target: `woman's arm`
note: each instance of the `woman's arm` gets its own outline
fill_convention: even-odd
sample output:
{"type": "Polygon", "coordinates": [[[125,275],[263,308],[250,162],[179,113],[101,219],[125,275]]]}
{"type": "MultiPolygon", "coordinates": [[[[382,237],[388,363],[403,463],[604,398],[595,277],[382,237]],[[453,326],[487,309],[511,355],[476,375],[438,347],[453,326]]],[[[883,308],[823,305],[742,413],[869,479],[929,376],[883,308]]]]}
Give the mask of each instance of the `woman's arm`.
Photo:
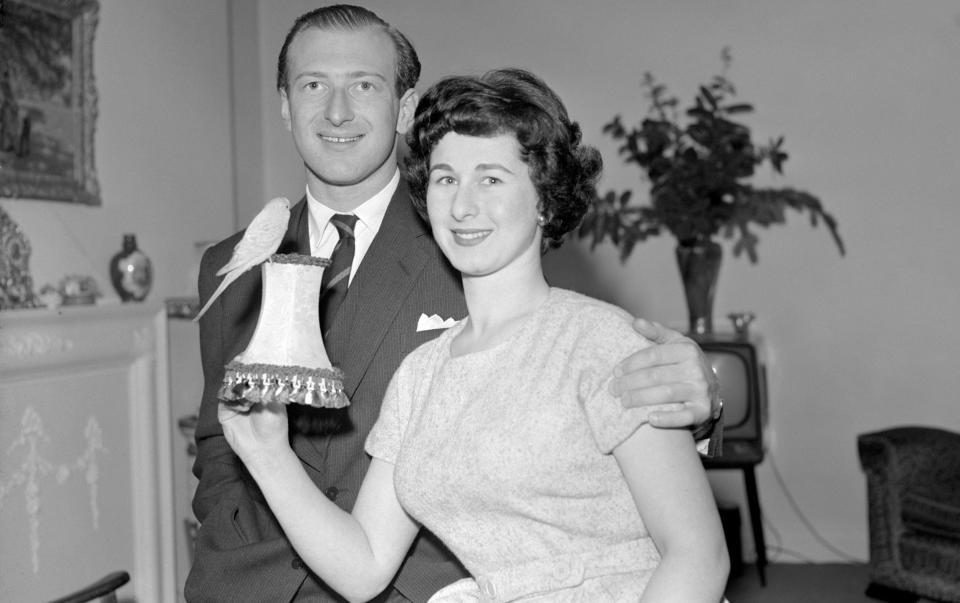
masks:
{"type": "Polygon", "coordinates": [[[729,569],[729,559],[715,501],[688,430],[655,428],[645,423],[613,451],[627,482],[643,521],[662,556],[661,562],[647,586],[642,601],[690,603],[694,602],[715,603],[722,600],[729,569]]]}
{"type": "Polygon", "coordinates": [[[351,601],[365,601],[375,596],[388,586],[404,558],[420,527],[404,511],[397,499],[393,484],[394,465],[374,458],[361,487],[352,514],[345,512],[329,500],[310,479],[288,443],[286,407],[282,404],[256,405],[247,413],[237,413],[221,403],[220,418],[227,440],[241,458],[257,483],[291,543],[305,563],[330,586],[351,601]]]}

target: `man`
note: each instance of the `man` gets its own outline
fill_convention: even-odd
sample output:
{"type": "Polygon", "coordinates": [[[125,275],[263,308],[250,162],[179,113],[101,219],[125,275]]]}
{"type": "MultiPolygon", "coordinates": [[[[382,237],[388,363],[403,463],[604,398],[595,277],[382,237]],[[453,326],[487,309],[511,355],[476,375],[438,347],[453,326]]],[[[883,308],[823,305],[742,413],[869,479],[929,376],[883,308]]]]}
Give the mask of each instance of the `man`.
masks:
{"type": "MultiPolygon", "coordinates": [[[[350,406],[340,412],[291,407],[291,443],[314,483],[343,509],[351,510],[369,461],[362,445],[378,415],[381,399],[394,371],[407,353],[440,331],[419,329],[421,315],[460,319],[467,314],[458,277],[442,255],[410,202],[397,168],[396,143],[411,124],[418,97],[414,89],[421,66],[407,38],[365,8],[332,5],[300,16],[288,34],[277,62],[282,117],[306,166],[307,196],[292,209],[288,232],[278,252],[330,256],[340,239],[354,248],[345,298],[324,326],[324,342],[332,363],[343,369],[350,406]]],[[[193,506],[201,525],[186,593],[188,601],[342,601],[306,569],[291,547],[255,485],[223,437],[217,417],[217,394],[226,364],[249,343],[259,313],[262,283],[259,271],[253,269],[236,280],[214,304],[200,322],[205,387],[196,437],[198,454],[194,471],[200,480],[193,506]]],[[[660,345],[629,357],[617,371],[625,405],[686,401],[685,409],[658,419],[663,426],[687,426],[709,418],[716,385],[698,348],[685,337],[645,322],[637,330],[660,345]]],[[[463,569],[430,533],[420,535],[394,582],[378,601],[424,601],[440,588],[464,575],[463,569]]],[[[214,274],[227,260],[242,233],[237,233],[204,253],[199,280],[201,302],[209,298],[218,281],[214,274]]]]}

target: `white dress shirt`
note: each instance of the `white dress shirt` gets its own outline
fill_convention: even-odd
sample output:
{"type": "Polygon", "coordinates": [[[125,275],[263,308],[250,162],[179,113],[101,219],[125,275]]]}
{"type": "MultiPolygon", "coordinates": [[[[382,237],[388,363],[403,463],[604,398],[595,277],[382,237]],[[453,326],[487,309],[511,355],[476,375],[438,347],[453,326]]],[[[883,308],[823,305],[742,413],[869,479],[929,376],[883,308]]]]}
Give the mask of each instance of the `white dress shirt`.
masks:
{"type": "MultiPolygon", "coordinates": [[[[399,185],[399,169],[386,186],[351,212],[358,220],[354,229],[355,239],[355,252],[350,274],[351,282],[365,254],[369,248],[381,225],[390,201],[399,185]]],[[[339,231],[330,223],[330,219],[338,212],[324,205],[322,201],[315,198],[307,188],[306,196],[308,205],[310,247],[312,256],[329,258],[339,238],[339,231]]]]}

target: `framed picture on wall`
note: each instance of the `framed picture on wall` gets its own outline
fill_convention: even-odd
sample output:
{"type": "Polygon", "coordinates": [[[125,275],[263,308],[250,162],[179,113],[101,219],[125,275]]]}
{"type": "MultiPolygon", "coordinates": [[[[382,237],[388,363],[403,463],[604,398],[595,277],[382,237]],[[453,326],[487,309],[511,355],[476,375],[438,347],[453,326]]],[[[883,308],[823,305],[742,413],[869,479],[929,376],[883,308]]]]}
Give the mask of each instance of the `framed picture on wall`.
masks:
{"type": "Polygon", "coordinates": [[[99,13],[99,0],[0,0],[0,109],[0,198],[31,199],[100,205],[100,192],[95,168],[93,148],[97,102],[93,71],[93,41],[99,13]]]}

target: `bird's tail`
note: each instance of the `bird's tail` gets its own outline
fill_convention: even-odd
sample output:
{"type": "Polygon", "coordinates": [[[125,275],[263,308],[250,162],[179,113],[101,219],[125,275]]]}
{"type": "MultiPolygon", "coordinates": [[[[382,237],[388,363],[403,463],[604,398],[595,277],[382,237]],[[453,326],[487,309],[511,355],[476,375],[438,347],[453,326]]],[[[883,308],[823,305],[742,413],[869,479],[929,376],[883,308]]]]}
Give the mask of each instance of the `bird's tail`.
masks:
{"type": "Polygon", "coordinates": [[[223,279],[219,286],[192,320],[194,322],[198,322],[224,290],[230,282],[230,279],[223,279]]]}

